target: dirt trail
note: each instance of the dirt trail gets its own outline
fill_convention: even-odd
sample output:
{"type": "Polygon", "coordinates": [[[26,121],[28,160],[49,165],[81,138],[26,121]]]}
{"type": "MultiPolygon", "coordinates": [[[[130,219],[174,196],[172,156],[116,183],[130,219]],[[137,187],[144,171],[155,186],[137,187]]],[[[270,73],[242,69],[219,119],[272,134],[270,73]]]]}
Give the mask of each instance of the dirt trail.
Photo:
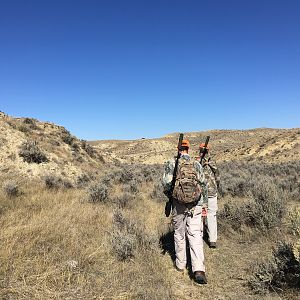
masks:
{"type": "Polygon", "coordinates": [[[205,262],[208,281],[208,285],[199,285],[193,282],[187,270],[182,274],[176,271],[173,266],[170,256],[166,255],[166,262],[169,266],[169,270],[172,281],[174,299],[216,299],[220,300],[231,299],[261,299],[265,300],[272,299],[294,299],[290,297],[286,298],[281,295],[272,294],[264,296],[252,294],[247,285],[247,281],[249,278],[249,271],[247,271],[253,261],[260,257],[267,257],[270,253],[270,247],[266,247],[264,243],[260,241],[256,241],[251,244],[247,242],[233,242],[233,239],[229,239],[221,235],[219,239],[217,249],[211,249],[205,244],[204,250],[205,254],[205,262]]]}

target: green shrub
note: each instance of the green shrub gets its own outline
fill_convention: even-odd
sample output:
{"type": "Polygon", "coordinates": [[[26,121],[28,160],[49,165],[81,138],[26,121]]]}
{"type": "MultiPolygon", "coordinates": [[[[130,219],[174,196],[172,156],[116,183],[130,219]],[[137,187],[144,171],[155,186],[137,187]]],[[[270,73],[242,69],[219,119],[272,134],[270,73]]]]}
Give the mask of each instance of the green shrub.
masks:
{"type": "Polygon", "coordinates": [[[77,187],[79,188],[83,188],[87,186],[87,185],[90,181],[90,180],[89,176],[85,174],[82,174],[78,176],[76,182],[77,187]]]}
{"type": "Polygon", "coordinates": [[[130,184],[125,184],[122,186],[122,190],[126,193],[136,194],[139,190],[138,183],[134,180],[129,183],[130,184]]]}
{"type": "Polygon", "coordinates": [[[72,151],[78,152],[80,148],[79,144],[74,142],[71,144],[71,147],[72,151]]]}
{"type": "Polygon", "coordinates": [[[71,188],[73,187],[72,183],[68,180],[67,179],[63,179],[60,177],[53,175],[47,175],[43,178],[44,180],[45,186],[49,189],[69,188],[71,188]]]}
{"type": "Polygon", "coordinates": [[[23,123],[30,125],[35,125],[36,124],[34,120],[35,119],[29,118],[24,118],[23,123]]]}
{"type": "Polygon", "coordinates": [[[89,201],[94,203],[99,202],[107,202],[108,200],[108,190],[107,186],[102,183],[95,183],[91,185],[90,185],[88,189],[89,195],[89,201]]]}
{"type": "Polygon", "coordinates": [[[300,186],[298,181],[300,170],[300,162],[298,161],[272,164],[257,162],[233,161],[220,163],[219,167],[221,176],[221,186],[219,191],[221,196],[229,195],[235,197],[241,197],[248,196],[255,183],[258,178],[265,177],[271,178],[273,183],[275,183],[283,192],[289,192],[291,199],[299,199],[300,195],[300,186]]]}
{"type": "Polygon", "coordinates": [[[24,133],[28,133],[30,131],[29,127],[26,126],[22,124],[23,125],[20,125],[17,127],[19,131],[23,132],[24,133]]]}
{"type": "Polygon", "coordinates": [[[220,224],[220,228],[226,227],[225,224],[229,224],[233,229],[238,231],[241,230],[242,225],[247,224],[251,224],[251,220],[253,219],[253,206],[249,204],[239,205],[234,202],[230,202],[225,204],[222,210],[220,211],[218,219],[220,224]]]}
{"type": "Polygon", "coordinates": [[[44,178],[44,182],[46,187],[50,189],[57,188],[61,187],[60,186],[60,184],[61,178],[59,178],[53,175],[46,175],[44,178]]]}
{"type": "Polygon", "coordinates": [[[286,198],[281,190],[272,182],[271,178],[266,177],[258,180],[254,186],[252,190],[252,194],[255,202],[254,207],[253,222],[256,227],[261,230],[268,230],[277,226],[280,225],[284,215],[286,206],[286,198]]]}
{"type": "Polygon", "coordinates": [[[122,261],[135,257],[136,251],[147,251],[152,249],[157,246],[159,242],[158,237],[154,234],[150,234],[146,233],[145,226],[139,222],[135,220],[134,221],[129,218],[125,218],[121,210],[117,210],[113,216],[113,232],[111,238],[111,243],[112,251],[117,258],[122,261]]]}
{"type": "Polygon", "coordinates": [[[121,195],[114,198],[113,201],[118,207],[123,208],[127,207],[131,204],[132,204],[134,199],[135,199],[134,195],[130,194],[132,193],[124,192],[126,193],[122,193],[121,195]]]}
{"type": "Polygon", "coordinates": [[[265,232],[277,226],[280,226],[286,209],[286,197],[280,188],[274,184],[269,177],[259,177],[253,184],[249,191],[252,199],[248,202],[240,205],[234,201],[225,204],[223,210],[220,211],[219,218],[221,226],[227,223],[231,225],[233,229],[237,230],[241,229],[242,225],[253,227],[263,232],[265,232]]]}
{"type": "Polygon", "coordinates": [[[20,194],[18,184],[14,181],[9,181],[5,183],[4,182],[3,189],[6,195],[10,198],[16,197],[20,194]]]}
{"type": "Polygon", "coordinates": [[[166,202],[168,199],[164,193],[163,187],[161,183],[156,183],[158,184],[155,184],[151,193],[150,194],[151,199],[153,199],[159,202],[166,202]]]}
{"type": "Polygon", "coordinates": [[[289,228],[290,232],[292,235],[300,237],[300,209],[293,211],[289,214],[289,222],[290,220],[289,228]]]}
{"type": "Polygon", "coordinates": [[[260,263],[255,266],[253,270],[254,274],[249,281],[249,285],[253,290],[256,293],[264,294],[269,291],[274,291],[278,292],[286,290],[290,288],[296,289],[300,289],[300,268],[299,255],[297,258],[295,255],[295,251],[293,251],[293,245],[283,242],[278,245],[277,249],[273,251],[272,257],[264,262],[260,263]]]}
{"type": "Polygon", "coordinates": [[[30,163],[35,163],[40,164],[38,163],[48,162],[48,160],[46,156],[40,149],[38,146],[37,142],[31,141],[27,141],[22,143],[20,153],[19,151],[19,156],[22,157],[25,162],[30,163]]]}
{"type": "Polygon", "coordinates": [[[134,224],[128,219],[124,217],[122,213],[118,209],[118,211],[114,213],[113,220],[113,232],[111,238],[111,245],[112,253],[121,261],[127,260],[134,257],[136,250],[138,246],[138,240],[134,228],[134,224]]]}
{"type": "Polygon", "coordinates": [[[61,138],[63,142],[71,146],[73,143],[75,139],[74,135],[73,137],[70,132],[64,128],[62,130],[61,138]]]}
{"type": "Polygon", "coordinates": [[[36,124],[36,120],[31,118],[25,118],[23,121],[24,125],[25,123],[27,127],[28,128],[35,130],[39,128],[38,127],[36,124]]]}
{"type": "Polygon", "coordinates": [[[112,235],[112,241],[111,239],[113,253],[115,254],[120,261],[123,261],[131,258],[134,257],[136,248],[137,246],[137,242],[136,238],[133,234],[121,232],[122,231],[114,231],[112,235]]]}
{"type": "Polygon", "coordinates": [[[95,158],[97,153],[93,146],[89,145],[85,140],[81,140],[81,145],[82,149],[84,149],[87,154],[92,158],[95,158]]]}

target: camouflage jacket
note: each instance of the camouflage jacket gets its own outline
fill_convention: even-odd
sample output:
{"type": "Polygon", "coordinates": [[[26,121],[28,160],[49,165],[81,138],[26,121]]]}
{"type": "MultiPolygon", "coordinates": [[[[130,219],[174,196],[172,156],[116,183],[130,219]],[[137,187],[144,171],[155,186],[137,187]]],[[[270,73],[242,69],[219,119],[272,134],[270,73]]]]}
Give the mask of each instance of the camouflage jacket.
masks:
{"type": "MultiPolygon", "coordinates": [[[[165,194],[167,194],[170,192],[173,175],[174,170],[175,166],[175,162],[176,158],[172,158],[174,159],[171,159],[165,163],[165,170],[163,175],[163,179],[162,181],[165,194]]],[[[194,164],[202,190],[202,195],[200,199],[199,200],[199,204],[203,204],[207,203],[208,199],[207,198],[207,186],[205,177],[203,169],[200,163],[199,162],[195,160],[194,164]]],[[[187,154],[183,154],[180,159],[185,159],[189,160],[191,159],[189,155],[187,154]]]]}
{"type": "Polygon", "coordinates": [[[220,182],[219,171],[215,162],[209,156],[205,156],[202,162],[203,170],[204,170],[205,178],[207,182],[208,192],[208,196],[211,197],[217,196],[219,183],[220,182]]]}

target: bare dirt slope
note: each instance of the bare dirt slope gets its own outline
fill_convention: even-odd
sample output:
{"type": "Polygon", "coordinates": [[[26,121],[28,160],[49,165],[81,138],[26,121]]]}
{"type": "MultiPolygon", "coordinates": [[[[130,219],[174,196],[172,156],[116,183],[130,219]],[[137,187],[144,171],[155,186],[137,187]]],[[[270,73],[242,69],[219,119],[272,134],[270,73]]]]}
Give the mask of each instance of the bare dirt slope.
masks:
{"type": "MultiPolygon", "coordinates": [[[[191,143],[191,155],[198,156],[197,150],[200,143],[205,141],[206,136],[210,135],[210,146],[217,161],[225,161],[245,159],[251,160],[258,159],[262,159],[267,162],[291,161],[300,159],[300,128],[290,129],[279,129],[259,128],[261,129],[243,130],[214,130],[202,132],[197,132],[185,133],[184,137],[189,139],[191,143]]],[[[174,133],[161,138],[124,141],[118,141],[114,140],[106,141],[95,141],[89,142],[99,149],[106,159],[111,161],[116,160],[123,162],[130,162],[150,164],[157,163],[162,163],[176,153],[178,133],[174,133]]]]}

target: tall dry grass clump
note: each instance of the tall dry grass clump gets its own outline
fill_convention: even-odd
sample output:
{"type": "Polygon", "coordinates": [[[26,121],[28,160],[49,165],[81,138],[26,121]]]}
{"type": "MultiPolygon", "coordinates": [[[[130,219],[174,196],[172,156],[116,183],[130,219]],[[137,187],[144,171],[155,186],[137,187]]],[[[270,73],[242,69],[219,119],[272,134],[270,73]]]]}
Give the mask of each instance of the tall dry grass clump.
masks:
{"type": "Polygon", "coordinates": [[[149,295],[155,295],[153,299],[169,299],[172,293],[164,259],[160,254],[160,249],[157,243],[162,226],[158,223],[155,215],[157,211],[156,203],[140,198],[140,202],[136,203],[134,211],[117,206],[113,203],[93,202],[86,201],[87,190],[69,189],[49,189],[38,183],[29,184],[23,187],[25,193],[12,202],[1,193],[0,243],[6,247],[0,247],[0,299],[113,299],[117,298],[140,299],[149,299],[149,295]],[[147,218],[140,217],[146,206],[149,206],[147,218]],[[121,225],[122,221],[117,221],[116,214],[120,214],[127,225],[121,225]]]}

